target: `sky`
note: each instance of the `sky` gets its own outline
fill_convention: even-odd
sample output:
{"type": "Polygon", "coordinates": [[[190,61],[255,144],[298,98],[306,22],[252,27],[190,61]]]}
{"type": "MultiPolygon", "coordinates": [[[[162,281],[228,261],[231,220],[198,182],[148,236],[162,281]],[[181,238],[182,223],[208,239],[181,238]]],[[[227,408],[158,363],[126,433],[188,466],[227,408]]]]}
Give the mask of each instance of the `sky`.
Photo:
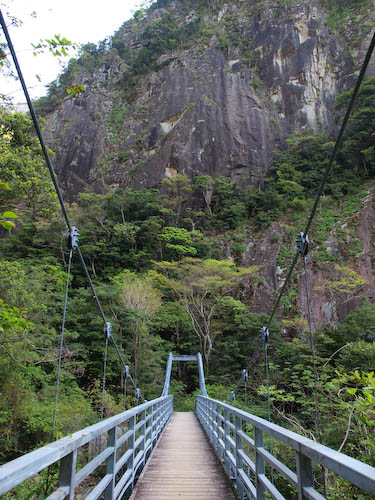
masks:
{"type": "MultiPolygon", "coordinates": [[[[22,26],[8,26],[9,32],[13,42],[26,83],[32,98],[39,97],[46,94],[45,85],[56,79],[57,75],[62,69],[57,58],[50,54],[34,56],[31,43],[37,44],[40,39],[52,38],[56,33],[78,44],[84,44],[88,42],[96,43],[113,34],[125,21],[129,19],[141,4],[141,0],[79,0],[0,0],[2,12],[5,17],[7,11],[22,21],[22,26]],[[37,74],[42,81],[38,81],[37,74]]],[[[11,95],[15,104],[25,102],[19,82],[3,77],[0,80],[0,93],[11,95]]],[[[5,41],[0,27],[0,41],[5,41]]],[[[66,64],[69,58],[64,58],[63,64],[66,64]]]]}

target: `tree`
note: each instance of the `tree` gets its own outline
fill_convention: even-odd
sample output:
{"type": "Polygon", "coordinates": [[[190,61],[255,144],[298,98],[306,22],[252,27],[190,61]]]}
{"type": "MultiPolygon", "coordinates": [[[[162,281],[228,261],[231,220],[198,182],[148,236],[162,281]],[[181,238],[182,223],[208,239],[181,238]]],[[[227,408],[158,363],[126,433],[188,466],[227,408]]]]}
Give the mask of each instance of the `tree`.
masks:
{"type": "Polygon", "coordinates": [[[133,363],[135,380],[137,381],[139,368],[146,367],[150,361],[150,350],[146,348],[150,346],[150,339],[148,327],[153,316],[161,305],[161,297],[160,293],[153,285],[151,280],[146,277],[142,277],[130,272],[123,272],[116,280],[121,280],[120,291],[120,301],[125,306],[128,311],[128,316],[132,337],[134,362],[133,363]]]}
{"type": "Polygon", "coordinates": [[[183,205],[188,201],[188,197],[192,190],[192,187],[190,181],[186,175],[177,174],[170,178],[164,178],[162,182],[163,187],[167,190],[167,195],[164,199],[165,205],[176,213],[176,222],[178,225],[180,218],[181,214],[183,205]]]}
{"type": "Polygon", "coordinates": [[[0,178],[1,182],[0,191],[0,209],[14,211],[21,205],[28,209],[34,218],[49,218],[56,212],[57,204],[57,198],[51,181],[44,167],[44,159],[39,142],[33,133],[33,125],[30,119],[21,113],[8,111],[0,107],[0,178]]]}
{"type": "MultiPolygon", "coordinates": [[[[202,238],[202,233],[197,230],[190,232],[183,228],[172,227],[166,226],[158,236],[159,242],[160,240],[164,248],[164,256],[174,259],[175,258],[179,259],[185,256],[195,256],[197,253],[197,249],[195,248],[193,239],[202,238]],[[167,251],[167,255],[165,255],[165,250],[167,251]]],[[[163,259],[163,251],[161,251],[162,257],[163,259]]]]}
{"type": "MultiPolygon", "coordinates": [[[[349,156],[353,165],[357,171],[366,177],[370,177],[375,175],[375,77],[372,77],[362,83],[358,93],[354,109],[353,109],[348,122],[349,125],[343,147],[343,152],[349,156]]],[[[352,89],[338,96],[336,107],[339,110],[345,110],[352,95],[352,89]]]]}
{"type": "Polygon", "coordinates": [[[156,268],[167,277],[167,284],[184,307],[189,315],[193,329],[200,342],[200,346],[207,370],[215,338],[220,332],[220,327],[213,328],[213,321],[217,316],[222,298],[235,293],[241,284],[258,270],[258,265],[247,269],[238,267],[230,261],[220,261],[212,259],[205,260],[190,258],[185,258],[178,263],[170,262],[162,262],[154,264],[156,268]]]}
{"type": "Polygon", "coordinates": [[[212,217],[212,212],[211,208],[212,198],[214,187],[214,180],[211,176],[207,175],[202,175],[204,176],[199,176],[195,177],[194,182],[194,189],[198,189],[202,192],[209,217],[212,217]]]}
{"type": "Polygon", "coordinates": [[[331,296],[337,293],[344,295],[349,299],[356,295],[367,282],[365,278],[364,278],[353,269],[351,267],[342,265],[336,263],[334,266],[336,279],[325,279],[324,284],[315,288],[317,290],[330,292],[331,296]]]}

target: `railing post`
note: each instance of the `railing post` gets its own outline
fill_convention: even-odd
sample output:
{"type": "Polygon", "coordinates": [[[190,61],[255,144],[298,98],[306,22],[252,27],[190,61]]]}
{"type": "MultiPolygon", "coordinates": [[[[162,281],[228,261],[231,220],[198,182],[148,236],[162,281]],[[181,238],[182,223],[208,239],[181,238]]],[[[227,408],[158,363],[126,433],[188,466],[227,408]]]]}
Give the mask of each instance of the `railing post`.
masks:
{"type": "Polygon", "coordinates": [[[149,409],[149,412],[151,412],[151,417],[149,421],[150,430],[149,437],[151,441],[151,449],[153,449],[154,443],[154,421],[155,417],[154,406],[153,404],[149,409]]]}
{"type": "Polygon", "coordinates": [[[77,454],[77,450],[74,450],[73,452],[61,459],[60,463],[59,484],[60,487],[64,487],[69,486],[69,495],[67,498],[70,500],[74,500],[74,478],[76,471],[77,454]]]}
{"type": "Polygon", "coordinates": [[[212,400],[210,407],[210,418],[211,436],[211,441],[214,447],[215,447],[215,443],[214,426],[214,410],[215,404],[212,400]]]}
{"type": "Polygon", "coordinates": [[[167,420],[168,408],[168,406],[166,402],[164,400],[161,406],[161,426],[160,431],[161,431],[167,420]]]}
{"type": "Polygon", "coordinates": [[[217,415],[218,411],[218,407],[216,402],[214,402],[213,405],[212,413],[213,439],[213,446],[215,450],[218,450],[219,446],[218,439],[219,439],[218,432],[218,419],[217,415]],[[215,434],[216,431],[216,436],[215,434]]]}
{"type": "Polygon", "coordinates": [[[213,432],[212,413],[212,402],[210,399],[207,404],[208,404],[207,415],[207,421],[208,425],[209,437],[212,444],[213,442],[213,432]]]}
{"type": "Polygon", "coordinates": [[[265,494],[265,489],[263,485],[260,481],[259,476],[261,474],[265,474],[265,467],[264,460],[263,456],[259,453],[258,449],[264,447],[264,443],[263,432],[260,428],[254,427],[255,437],[255,456],[256,478],[256,486],[257,500],[264,500],[265,494]]]}
{"type": "Polygon", "coordinates": [[[228,409],[224,409],[224,415],[225,435],[224,439],[225,445],[225,469],[227,473],[228,477],[231,477],[231,473],[230,460],[228,454],[230,451],[230,444],[228,438],[230,436],[229,417],[229,413],[228,409]]]}
{"type": "Polygon", "coordinates": [[[220,459],[225,465],[225,424],[224,409],[218,406],[217,411],[219,414],[220,418],[218,418],[218,423],[217,427],[219,432],[218,433],[218,447],[220,459]],[[221,439],[223,446],[220,443],[219,439],[221,439]]]}
{"type": "Polygon", "coordinates": [[[140,450],[141,450],[143,454],[142,461],[144,466],[145,462],[145,452],[146,428],[146,410],[143,410],[141,413],[141,418],[143,422],[143,424],[140,428],[140,431],[141,435],[143,438],[140,445],[140,450]]]}
{"type": "Polygon", "coordinates": [[[161,431],[164,423],[164,418],[165,406],[163,401],[160,405],[159,410],[159,422],[158,433],[159,435],[161,431]]]}
{"type": "Polygon", "coordinates": [[[108,431],[109,436],[108,443],[108,447],[113,447],[113,453],[108,457],[106,465],[106,474],[111,474],[112,476],[111,481],[105,489],[104,500],[113,500],[113,497],[115,485],[115,475],[116,453],[117,430],[117,426],[113,428],[108,431]]]}
{"type": "Polygon", "coordinates": [[[244,489],[242,481],[241,482],[239,471],[243,469],[243,461],[239,453],[242,448],[242,439],[239,434],[242,429],[242,421],[240,417],[236,416],[235,419],[235,432],[236,454],[236,476],[237,494],[241,500],[244,498],[244,489]]]}
{"type": "Polygon", "coordinates": [[[135,452],[134,448],[135,442],[135,433],[136,417],[135,415],[131,417],[130,416],[128,428],[132,433],[128,440],[128,449],[131,449],[132,451],[131,455],[127,463],[127,470],[131,470],[132,472],[132,488],[130,489],[133,489],[134,481],[134,464],[135,452]]]}
{"type": "Polygon", "coordinates": [[[311,459],[307,457],[300,452],[297,452],[296,455],[297,474],[298,482],[298,500],[305,500],[307,497],[304,495],[303,490],[304,487],[313,487],[314,481],[312,463],[311,459]]]}

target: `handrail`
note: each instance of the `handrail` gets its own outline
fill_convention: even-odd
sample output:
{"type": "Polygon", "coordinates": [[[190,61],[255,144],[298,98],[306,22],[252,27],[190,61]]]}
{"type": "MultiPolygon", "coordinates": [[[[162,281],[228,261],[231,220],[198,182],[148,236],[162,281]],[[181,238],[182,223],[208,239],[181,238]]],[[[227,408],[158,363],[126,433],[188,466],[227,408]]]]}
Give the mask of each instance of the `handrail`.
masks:
{"type": "Polygon", "coordinates": [[[61,500],[67,497],[74,499],[74,489],[102,464],[106,462],[106,471],[104,476],[86,498],[95,500],[105,493],[105,499],[112,499],[121,498],[125,493],[132,490],[137,474],[143,466],[173,411],[173,396],[157,398],[116,415],[61,439],[16,459],[0,467],[0,496],[56,462],[60,462],[59,488],[52,493],[47,500],[61,500]],[[99,438],[101,442],[106,441],[104,449],[80,470],[76,471],[77,459],[77,453],[79,448],[99,438]],[[127,423],[127,430],[121,436],[117,427],[127,423]],[[122,477],[116,482],[116,476],[123,469],[122,477]]]}
{"type": "Polygon", "coordinates": [[[238,495],[243,500],[245,492],[248,499],[264,500],[266,490],[274,500],[286,500],[266,474],[266,464],[279,472],[291,484],[295,487],[298,493],[298,500],[325,500],[323,496],[314,488],[313,461],[349,481],[356,486],[370,493],[375,494],[375,468],[361,462],[348,456],[251,414],[224,403],[207,397],[197,396],[196,401],[196,414],[216,451],[224,464],[226,472],[229,478],[234,480],[238,495]],[[264,432],[295,450],[296,458],[296,473],[265,449],[264,442],[264,432]],[[254,439],[249,436],[247,423],[253,427],[254,439]],[[253,453],[254,461],[248,454],[253,453]]]}

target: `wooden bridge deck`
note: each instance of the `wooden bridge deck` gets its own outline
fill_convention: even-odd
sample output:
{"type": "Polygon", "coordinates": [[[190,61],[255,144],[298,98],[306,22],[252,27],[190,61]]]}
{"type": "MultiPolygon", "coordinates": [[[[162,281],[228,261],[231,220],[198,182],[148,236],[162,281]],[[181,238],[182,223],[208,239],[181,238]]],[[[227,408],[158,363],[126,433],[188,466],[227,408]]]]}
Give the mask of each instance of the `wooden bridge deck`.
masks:
{"type": "Polygon", "coordinates": [[[133,492],[130,500],[235,500],[234,494],[222,470],[194,413],[178,412],[173,414],[163,434],[133,492]]]}

